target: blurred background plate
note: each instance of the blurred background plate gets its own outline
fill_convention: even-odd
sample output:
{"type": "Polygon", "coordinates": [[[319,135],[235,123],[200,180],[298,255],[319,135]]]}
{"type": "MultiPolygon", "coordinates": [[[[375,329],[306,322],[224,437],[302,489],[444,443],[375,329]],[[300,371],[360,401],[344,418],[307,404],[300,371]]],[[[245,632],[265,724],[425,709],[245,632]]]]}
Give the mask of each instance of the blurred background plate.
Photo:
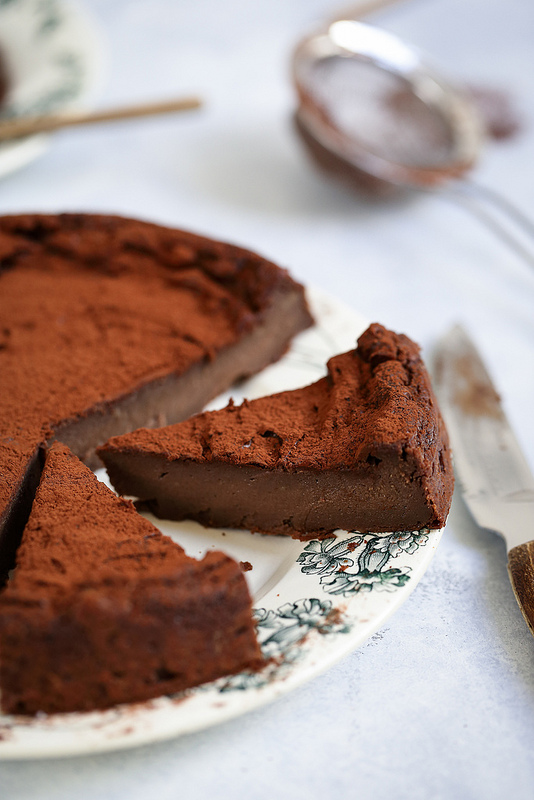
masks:
{"type": "MultiPolygon", "coordinates": [[[[0,0],[0,53],[6,78],[7,90],[0,107],[0,119],[60,112],[65,109],[87,107],[101,79],[103,70],[103,51],[100,35],[94,22],[81,6],[59,0],[0,0]]],[[[0,178],[24,166],[45,151],[49,141],[49,134],[40,134],[0,145],[0,178]]]]}

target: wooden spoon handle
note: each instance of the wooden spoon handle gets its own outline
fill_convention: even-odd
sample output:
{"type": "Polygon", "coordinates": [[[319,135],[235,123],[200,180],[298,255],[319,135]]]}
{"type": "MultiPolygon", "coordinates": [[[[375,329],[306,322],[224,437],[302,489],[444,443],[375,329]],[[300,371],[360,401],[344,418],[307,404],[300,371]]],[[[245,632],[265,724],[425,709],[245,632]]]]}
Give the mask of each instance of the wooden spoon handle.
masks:
{"type": "Polygon", "coordinates": [[[65,127],[128,119],[190,110],[198,108],[201,104],[201,100],[196,97],[186,97],[184,98],[147,104],[129,106],[113,109],[89,112],[67,112],[59,114],[36,117],[18,118],[0,123],[0,141],[4,141],[38,133],[51,131],[65,127]]]}
{"type": "Polygon", "coordinates": [[[534,636],[534,540],[517,546],[508,551],[508,570],[512,586],[518,603],[524,617],[531,631],[534,636]]]}

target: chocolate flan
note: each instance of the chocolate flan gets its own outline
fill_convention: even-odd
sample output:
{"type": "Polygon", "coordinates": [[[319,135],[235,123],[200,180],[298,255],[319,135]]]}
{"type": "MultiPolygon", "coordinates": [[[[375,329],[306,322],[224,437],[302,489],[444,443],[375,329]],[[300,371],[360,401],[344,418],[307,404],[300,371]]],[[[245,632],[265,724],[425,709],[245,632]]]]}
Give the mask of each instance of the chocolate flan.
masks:
{"type": "Polygon", "coordinates": [[[136,497],[158,517],[173,519],[192,518],[207,526],[244,528],[265,533],[284,534],[303,538],[329,535],[337,529],[379,532],[442,527],[445,523],[453,492],[453,473],[447,435],[418,345],[406,337],[373,323],[359,338],[357,349],[331,358],[326,376],[308,387],[264,397],[195,416],[184,422],[154,430],[143,429],[111,439],[97,450],[118,493],[136,497]]]}
{"type": "Polygon", "coordinates": [[[0,412],[0,577],[10,568],[39,479],[39,453],[42,443],[60,440],[88,465],[96,467],[95,447],[112,436],[143,426],[161,425],[185,419],[238,379],[251,375],[282,355],[293,335],[312,323],[302,288],[284,270],[251,251],[186,232],[136,220],[92,214],[26,215],[0,217],[0,370],[2,386],[0,412]]]}
{"type": "Polygon", "coordinates": [[[47,451],[41,479],[17,555],[16,567],[0,597],[0,684],[2,707],[7,713],[26,714],[83,711],[106,708],[119,703],[139,701],[183,690],[218,677],[246,669],[257,669],[262,663],[252,619],[251,601],[241,567],[222,553],[210,552],[200,561],[187,557],[181,547],[143,518],[129,501],[117,497],[65,446],[56,442],[47,451]]]}

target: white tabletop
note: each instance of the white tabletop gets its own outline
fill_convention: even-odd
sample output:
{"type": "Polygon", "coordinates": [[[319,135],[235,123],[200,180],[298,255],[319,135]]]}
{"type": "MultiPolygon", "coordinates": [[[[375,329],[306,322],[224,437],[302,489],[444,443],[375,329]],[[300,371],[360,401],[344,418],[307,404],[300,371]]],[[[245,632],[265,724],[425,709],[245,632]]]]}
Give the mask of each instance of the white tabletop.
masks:
{"type": "MultiPolygon", "coordinates": [[[[455,321],[463,321],[485,356],[532,467],[534,463],[534,270],[471,214],[442,195],[420,195],[400,204],[366,203],[313,170],[290,124],[294,98],[289,78],[289,53],[297,38],[338,9],[330,0],[200,0],[194,4],[169,0],[86,0],[86,6],[100,24],[108,60],[97,102],[104,105],[198,93],[206,100],[204,109],[191,115],[58,133],[43,156],[0,183],[0,211],[98,211],[134,215],[251,247],[290,269],[295,277],[337,296],[372,320],[412,336],[428,351],[436,339],[455,321]]],[[[323,675],[267,707],[193,735],[129,751],[54,761],[0,764],[0,796],[10,800],[85,800],[91,798],[314,798],[532,798],[534,794],[534,640],[523,621],[508,583],[504,545],[497,537],[477,529],[459,498],[455,499],[446,532],[425,577],[402,608],[368,642],[323,675]]],[[[472,177],[501,192],[534,218],[534,4],[527,0],[406,0],[373,16],[373,20],[426,50],[451,78],[512,91],[524,121],[522,133],[509,141],[488,144],[472,177]]]]}

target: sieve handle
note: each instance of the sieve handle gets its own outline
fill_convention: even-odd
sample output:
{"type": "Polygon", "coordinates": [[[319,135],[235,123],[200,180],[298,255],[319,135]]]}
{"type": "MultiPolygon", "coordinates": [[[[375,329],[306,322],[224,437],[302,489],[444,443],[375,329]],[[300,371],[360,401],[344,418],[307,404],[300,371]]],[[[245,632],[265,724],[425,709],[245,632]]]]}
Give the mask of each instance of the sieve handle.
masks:
{"type": "Polygon", "coordinates": [[[498,192],[485,186],[464,178],[449,184],[440,186],[440,193],[460,203],[472,213],[489,229],[520,256],[530,266],[534,268],[534,221],[525,214],[505,197],[498,192]]]}

